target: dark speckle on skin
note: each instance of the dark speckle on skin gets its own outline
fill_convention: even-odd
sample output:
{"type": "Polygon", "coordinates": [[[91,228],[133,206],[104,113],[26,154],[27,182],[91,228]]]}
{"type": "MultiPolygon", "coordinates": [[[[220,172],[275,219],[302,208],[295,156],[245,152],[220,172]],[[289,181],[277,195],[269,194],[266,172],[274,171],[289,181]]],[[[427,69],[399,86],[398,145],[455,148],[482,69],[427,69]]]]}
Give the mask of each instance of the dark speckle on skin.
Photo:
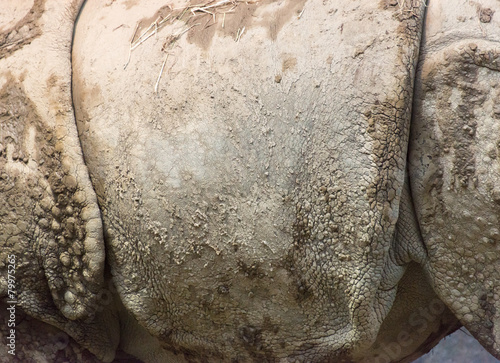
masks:
{"type": "Polygon", "coordinates": [[[258,328],[253,326],[243,326],[242,328],[241,326],[239,333],[240,337],[246,345],[248,345],[257,348],[259,347],[261,338],[261,329],[258,328]]]}

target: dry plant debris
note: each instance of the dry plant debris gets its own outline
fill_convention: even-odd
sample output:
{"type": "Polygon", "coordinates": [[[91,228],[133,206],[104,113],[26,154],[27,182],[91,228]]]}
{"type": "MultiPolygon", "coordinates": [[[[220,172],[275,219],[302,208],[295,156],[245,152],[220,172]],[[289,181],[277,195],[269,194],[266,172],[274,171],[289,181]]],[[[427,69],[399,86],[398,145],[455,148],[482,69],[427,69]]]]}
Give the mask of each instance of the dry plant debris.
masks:
{"type": "MultiPolygon", "coordinates": [[[[192,24],[194,18],[198,16],[207,14],[211,15],[212,24],[209,24],[210,20],[205,23],[202,30],[217,23],[217,16],[222,14],[221,28],[225,28],[225,22],[226,14],[231,14],[241,4],[255,4],[261,0],[211,0],[195,5],[188,5],[178,8],[167,7],[169,14],[164,17],[160,16],[153,22],[136,38],[137,32],[139,28],[139,22],[136,26],[130,42],[128,58],[124,68],[125,70],[130,61],[132,52],[134,50],[154,35],[158,35],[159,30],[169,24],[172,25],[179,22],[182,24],[179,30],[173,34],[168,35],[161,50],[167,53],[161,67],[154,89],[155,93],[158,93],[159,84],[167,61],[169,57],[168,52],[180,37],[194,27],[202,25],[199,23],[192,24]]],[[[238,29],[234,37],[235,42],[239,42],[242,36],[245,31],[245,27],[238,29]]],[[[299,20],[305,11],[305,6],[297,17],[299,20]]]]}
{"type": "MultiPolygon", "coordinates": [[[[226,14],[233,13],[236,7],[240,4],[255,4],[260,0],[250,0],[246,1],[242,0],[212,0],[206,2],[194,5],[189,5],[179,8],[173,8],[169,7],[169,14],[164,17],[159,17],[152,23],[137,37],[137,33],[139,26],[139,22],[136,26],[130,42],[128,59],[124,67],[125,70],[130,61],[132,52],[138,47],[153,36],[158,34],[159,30],[168,25],[172,25],[180,22],[182,25],[178,31],[166,37],[166,40],[161,50],[167,53],[163,62],[155,87],[155,92],[157,94],[160,80],[164,71],[165,65],[168,59],[168,52],[179,38],[193,27],[202,25],[199,23],[192,24],[197,16],[208,14],[211,15],[212,25],[217,23],[217,16],[222,15],[222,28],[224,28],[226,14]]],[[[245,30],[244,26],[243,29],[239,29],[235,37],[237,43],[245,30]]],[[[203,30],[208,26],[209,20],[205,24],[203,30]]]]}

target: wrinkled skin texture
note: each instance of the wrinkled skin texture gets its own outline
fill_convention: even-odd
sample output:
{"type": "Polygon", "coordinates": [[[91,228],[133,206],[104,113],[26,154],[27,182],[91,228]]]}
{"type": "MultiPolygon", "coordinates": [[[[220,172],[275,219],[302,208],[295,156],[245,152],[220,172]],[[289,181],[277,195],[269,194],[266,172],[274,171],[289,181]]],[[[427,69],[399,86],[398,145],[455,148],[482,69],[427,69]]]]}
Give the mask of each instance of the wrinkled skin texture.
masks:
{"type": "Polygon", "coordinates": [[[16,255],[17,309],[26,317],[19,325],[17,360],[112,361],[121,350],[146,362],[408,362],[430,350],[440,339],[463,325],[495,356],[500,358],[500,190],[498,186],[498,88],[500,9],[496,1],[444,3],[432,0],[427,9],[421,1],[344,1],[292,0],[237,3],[233,11],[215,18],[206,13],[169,23],[129,54],[130,44],[159,16],[180,15],[185,2],[93,1],[65,5],[50,0],[9,7],[15,21],[0,19],[0,196],[6,201],[0,208],[0,287],[2,315],[8,303],[7,255],[16,255]],[[165,66],[156,93],[155,87],[163,62],[165,66]],[[54,349],[41,349],[54,341],[54,349]],[[78,15],[73,43],[71,36],[78,15]]]}

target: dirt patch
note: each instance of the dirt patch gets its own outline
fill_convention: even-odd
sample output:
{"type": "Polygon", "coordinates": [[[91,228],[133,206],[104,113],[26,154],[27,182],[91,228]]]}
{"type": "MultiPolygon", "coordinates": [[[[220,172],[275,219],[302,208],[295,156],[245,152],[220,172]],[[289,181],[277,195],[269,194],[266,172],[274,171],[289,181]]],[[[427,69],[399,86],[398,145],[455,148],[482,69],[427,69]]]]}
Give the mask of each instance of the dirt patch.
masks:
{"type": "Polygon", "coordinates": [[[494,12],[492,9],[488,8],[478,8],[480,22],[483,23],[490,23],[492,19],[494,12]]]}
{"type": "Polygon", "coordinates": [[[284,0],[280,1],[272,0],[252,1],[230,0],[208,1],[202,4],[198,1],[194,0],[184,8],[174,9],[169,6],[162,6],[153,16],[141,19],[132,40],[132,47],[146,40],[149,35],[155,33],[167,24],[172,24],[178,21],[184,22],[186,28],[178,33],[167,36],[167,43],[171,37],[176,38],[186,32],[188,41],[197,45],[204,49],[208,49],[216,32],[234,38],[237,42],[249,28],[258,26],[267,28],[269,37],[274,40],[285,24],[291,20],[293,16],[299,17],[307,0],[284,0]]]}
{"type": "Polygon", "coordinates": [[[264,18],[262,22],[258,24],[263,27],[267,27],[269,30],[269,35],[272,40],[276,39],[279,32],[283,27],[287,23],[291,20],[293,16],[299,16],[304,8],[306,0],[302,0],[296,1],[290,0],[288,1],[284,1],[279,7],[277,11],[268,15],[268,16],[264,18]]]}
{"type": "Polygon", "coordinates": [[[141,34],[153,24],[162,20],[172,15],[173,11],[169,5],[165,5],[156,11],[154,15],[150,17],[141,19],[138,24],[137,29],[132,39],[132,43],[136,42],[141,34]]]}
{"type": "Polygon", "coordinates": [[[4,58],[25,46],[41,35],[42,31],[40,26],[38,23],[45,9],[45,0],[35,0],[33,5],[29,12],[19,21],[12,27],[0,33],[0,59],[4,58]]]}
{"type": "MultiPolygon", "coordinates": [[[[489,89],[481,86],[478,77],[481,66],[497,72],[500,68],[496,63],[500,57],[500,53],[494,50],[486,51],[479,49],[476,44],[470,43],[461,53],[447,52],[445,66],[437,65],[426,75],[423,91],[430,94],[439,90],[440,96],[434,96],[438,100],[437,105],[441,111],[442,117],[439,121],[439,129],[447,130],[449,134],[444,136],[436,155],[434,156],[438,161],[440,154],[453,155],[453,167],[450,171],[454,181],[451,185],[452,189],[469,188],[477,188],[478,178],[476,171],[476,141],[477,123],[475,115],[476,110],[481,108],[490,93],[489,89]],[[450,108],[453,98],[456,104],[454,108],[450,108]],[[458,94],[453,96],[454,91],[458,94]]],[[[496,150],[492,149],[493,155],[496,159],[496,150]]],[[[442,171],[438,178],[442,180],[442,171]]],[[[494,110],[491,116],[495,117],[494,110]]]]}
{"type": "MultiPolygon", "coordinates": [[[[274,0],[264,0],[251,3],[243,3],[235,8],[232,13],[228,13],[224,19],[224,26],[222,26],[222,20],[216,24],[216,28],[225,36],[235,37],[243,29],[247,30],[253,27],[259,26],[268,29],[268,34],[271,39],[275,40],[279,32],[287,22],[291,20],[293,16],[298,16],[304,8],[306,0],[301,0],[297,1],[291,0],[278,1],[274,0]],[[269,7],[270,10],[265,11],[259,18],[256,12],[263,7],[269,7]]],[[[206,43],[207,37],[205,37],[205,43],[197,42],[196,40],[203,40],[191,34],[191,40],[203,48],[208,47],[209,43],[206,43]]],[[[191,33],[201,32],[204,29],[194,28],[191,33]]],[[[215,33],[215,28],[212,32],[215,33]]]]}
{"type": "Polygon", "coordinates": [[[285,59],[282,64],[282,72],[286,72],[288,70],[293,70],[295,67],[297,63],[297,59],[294,57],[288,57],[290,58],[285,59]]]}
{"type": "Polygon", "coordinates": [[[53,74],[48,78],[47,83],[47,87],[50,89],[54,87],[56,85],[57,81],[57,76],[54,74],[53,74]]]}
{"type": "MultiPolygon", "coordinates": [[[[37,111],[37,107],[18,80],[9,73],[3,76],[7,81],[0,91],[0,199],[10,201],[10,206],[6,209],[7,215],[3,216],[0,225],[0,250],[9,251],[20,248],[27,259],[17,263],[24,263],[26,276],[33,274],[32,269],[44,271],[47,282],[52,291],[52,298],[59,308],[65,305],[64,293],[77,281],[86,281],[84,275],[88,270],[84,245],[86,235],[85,224],[82,212],[88,203],[81,195],[78,180],[63,165],[63,139],[58,139],[56,135],[57,129],[49,128],[37,111]],[[36,260],[40,265],[34,265],[36,260]]],[[[90,291],[85,291],[80,300],[86,302],[97,292],[97,285],[92,285],[90,291]]],[[[54,75],[49,78],[48,84],[57,87],[58,78],[54,75]]]]}
{"type": "Polygon", "coordinates": [[[398,0],[382,0],[381,2],[380,0],[379,7],[384,10],[385,10],[391,7],[395,7],[398,6],[398,0]]]}
{"type": "MultiPolygon", "coordinates": [[[[224,22],[224,26],[222,29],[222,24],[218,24],[217,28],[226,36],[230,36],[235,37],[239,30],[244,28],[247,30],[253,26],[255,12],[256,12],[258,8],[270,1],[261,1],[250,4],[243,4],[237,7],[232,14],[227,14],[224,22]]],[[[201,31],[197,29],[193,29],[193,32],[201,31]]],[[[202,46],[203,48],[203,44],[196,43],[202,46]]]]}
{"type": "Polygon", "coordinates": [[[133,7],[137,5],[138,5],[138,0],[128,0],[123,4],[125,5],[127,10],[128,10],[133,7]]]}

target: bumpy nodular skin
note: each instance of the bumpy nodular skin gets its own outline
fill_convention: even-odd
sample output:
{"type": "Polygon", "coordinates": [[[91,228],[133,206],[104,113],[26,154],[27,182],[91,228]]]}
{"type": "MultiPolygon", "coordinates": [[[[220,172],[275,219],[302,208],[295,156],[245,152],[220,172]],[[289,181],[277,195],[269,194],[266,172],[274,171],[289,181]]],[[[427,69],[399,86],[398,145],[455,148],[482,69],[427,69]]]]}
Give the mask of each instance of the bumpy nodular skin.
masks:
{"type": "Polygon", "coordinates": [[[17,359],[23,361],[35,359],[29,352],[41,351],[40,354],[50,361],[57,353],[61,356],[59,347],[69,345],[68,335],[81,342],[84,348],[92,346],[92,351],[104,359],[113,359],[119,337],[117,319],[94,308],[100,306],[102,291],[105,289],[104,264],[105,264],[102,219],[86,165],[84,163],[71,101],[71,43],[75,20],[82,2],[35,1],[32,4],[14,1],[1,4],[4,10],[0,24],[0,296],[1,296],[2,360],[17,359]],[[15,331],[15,349],[6,344],[12,328],[15,331]],[[11,326],[9,308],[15,306],[16,326],[11,326]],[[22,324],[25,316],[42,321],[22,324]],[[39,334],[38,326],[46,326],[46,334],[39,334]],[[61,336],[68,344],[59,344],[61,336]]]}
{"type": "MultiPolygon", "coordinates": [[[[498,207],[497,174],[497,45],[500,35],[494,0],[483,4],[410,1],[299,1],[214,2],[190,7],[184,1],[91,1],[68,4],[48,0],[7,7],[14,16],[0,23],[0,77],[0,195],[6,202],[0,208],[2,315],[9,305],[8,256],[16,256],[16,291],[18,302],[16,360],[108,361],[126,359],[122,350],[146,362],[402,362],[414,360],[462,325],[466,326],[487,350],[500,356],[498,207]]],[[[5,338],[10,334],[5,323],[0,329],[5,338]]]]}

